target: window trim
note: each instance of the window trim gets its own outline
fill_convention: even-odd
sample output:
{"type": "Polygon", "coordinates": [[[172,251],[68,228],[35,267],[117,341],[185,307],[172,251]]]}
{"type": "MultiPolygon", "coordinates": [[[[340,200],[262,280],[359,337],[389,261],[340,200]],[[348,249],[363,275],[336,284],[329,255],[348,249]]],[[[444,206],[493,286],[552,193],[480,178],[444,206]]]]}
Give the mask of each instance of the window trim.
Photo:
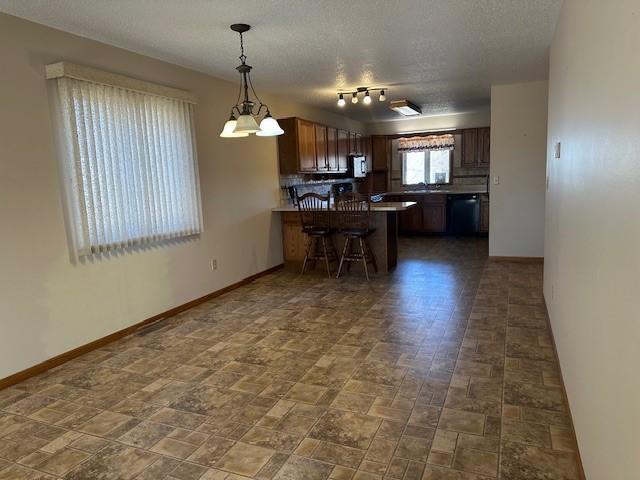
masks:
{"type": "MultiPolygon", "coordinates": [[[[438,183],[430,183],[426,182],[415,184],[409,184],[405,183],[405,154],[410,152],[404,152],[400,153],[401,159],[401,185],[404,187],[411,187],[423,185],[425,186],[446,185],[451,185],[453,182],[453,173],[454,161],[453,148],[449,152],[449,175],[448,182],[438,183]]],[[[425,154],[425,172],[426,170],[426,162],[429,161],[425,154]]],[[[430,150],[424,150],[424,152],[430,152],[430,150]]]]}

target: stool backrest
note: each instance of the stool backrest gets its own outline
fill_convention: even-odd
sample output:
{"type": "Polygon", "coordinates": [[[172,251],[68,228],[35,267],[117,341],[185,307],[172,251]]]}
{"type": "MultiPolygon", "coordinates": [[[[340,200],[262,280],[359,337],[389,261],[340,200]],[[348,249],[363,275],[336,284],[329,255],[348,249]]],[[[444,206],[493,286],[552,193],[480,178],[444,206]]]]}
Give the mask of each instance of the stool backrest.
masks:
{"type": "Polygon", "coordinates": [[[303,227],[330,227],[330,192],[328,192],[324,195],[313,193],[307,193],[300,196],[296,195],[296,199],[300,215],[301,221],[303,227]]]}
{"type": "Polygon", "coordinates": [[[363,229],[368,230],[370,227],[371,205],[370,197],[358,193],[351,192],[343,194],[336,199],[335,206],[338,213],[339,228],[346,228],[363,229]]]}

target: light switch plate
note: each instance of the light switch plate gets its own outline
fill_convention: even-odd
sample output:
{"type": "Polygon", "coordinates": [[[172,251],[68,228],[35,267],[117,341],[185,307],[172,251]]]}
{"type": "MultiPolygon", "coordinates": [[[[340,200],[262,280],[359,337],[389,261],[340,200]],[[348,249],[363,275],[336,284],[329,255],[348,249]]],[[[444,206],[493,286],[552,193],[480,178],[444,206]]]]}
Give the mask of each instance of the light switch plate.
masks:
{"type": "Polygon", "coordinates": [[[500,177],[498,176],[494,176],[493,179],[493,184],[495,185],[499,185],[500,183],[500,177]]]}

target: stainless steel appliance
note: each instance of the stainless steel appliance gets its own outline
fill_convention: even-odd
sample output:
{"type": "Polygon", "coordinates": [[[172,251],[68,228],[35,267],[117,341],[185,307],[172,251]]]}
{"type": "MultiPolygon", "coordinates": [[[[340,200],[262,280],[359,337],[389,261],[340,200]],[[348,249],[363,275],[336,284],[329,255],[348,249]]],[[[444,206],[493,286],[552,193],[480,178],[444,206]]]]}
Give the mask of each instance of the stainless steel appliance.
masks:
{"type": "Polygon", "coordinates": [[[367,177],[368,169],[366,158],[367,157],[358,155],[356,156],[349,156],[349,173],[352,177],[357,178],[367,177]]]}

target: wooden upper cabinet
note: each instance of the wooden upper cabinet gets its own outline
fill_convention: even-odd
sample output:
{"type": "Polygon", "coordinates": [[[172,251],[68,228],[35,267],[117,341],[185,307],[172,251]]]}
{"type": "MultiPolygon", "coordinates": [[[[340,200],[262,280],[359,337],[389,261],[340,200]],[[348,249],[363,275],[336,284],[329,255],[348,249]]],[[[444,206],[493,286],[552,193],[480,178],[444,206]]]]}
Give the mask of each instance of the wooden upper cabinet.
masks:
{"type": "Polygon", "coordinates": [[[486,167],[490,165],[490,130],[489,126],[484,128],[478,128],[478,165],[486,167]]]}
{"type": "Polygon", "coordinates": [[[277,119],[285,133],[278,137],[278,150],[280,170],[280,174],[314,173],[325,174],[342,174],[348,172],[348,157],[351,148],[362,151],[362,136],[347,131],[309,121],[295,117],[277,119]]]}
{"type": "Polygon", "coordinates": [[[487,167],[490,163],[490,127],[485,127],[474,129],[467,129],[462,132],[462,167],[487,167]]]}
{"type": "Polygon", "coordinates": [[[339,170],[338,161],[338,147],[337,128],[328,127],[326,128],[327,148],[327,160],[328,170],[334,172],[339,170]]]}
{"type": "Polygon", "coordinates": [[[315,125],[311,122],[299,119],[298,120],[297,124],[298,136],[298,141],[299,163],[301,172],[313,172],[317,170],[316,157],[315,125]]]}
{"type": "Polygon", "coordinates": [[[342,130],[337,130],[337,146],[338,166],[338,170],[342,172],[346,172],[348,168],[349,142],[349,132],[342,130]]]}
{"type": "Polygon", "coordinates": [[[368,176],[369,182],[370,192],[375,194],[380,193],[384,193],[388,191],[388,177],[386,172],[374,172],[368,176]]]}
{"type": "Polygon", "coordinates": [[[357,152],[356,135],[357,134],[353,132],[349,132],[349,154],[355,155],[357,152]]]}
{"type": "Polygon", "coordinates": [[[315,144],[316,162],[316,166],[318,171],[329,171],[328,157],[327,134],[327,127],[323,126],[324,125],[315,124],[315,144]]]}
{"type": "Polygon", "coordinates": [[[362,138],[363,150],[362,154],[366,156],[367,164],[367,169],[369,172],[373,170],[372,161],[372,153],[371,138],[370,136],[366,136],[362,138]]]}
{"type": "Polygon", "coordinates": [[[372,154],[372,167],[373,171],[385,171],[389,170],[390,160],[391,155],[390,152],[390,142],[386,136],[371,136],[372,154]]]}
{"type": "Polygon", "coordinates": [[[462,160],[462,166],[467,167],[472,167],[478,165],[478,149],[477,151],[478,143],[478,133],[477,129],[467,129],[462,132],[462,148],[461,152],[462,160]]]}
{"type": "Polygon", "coordinates": [[[363,153],[363,148],[362,135],[357,133],[355,135],[355,146],[356,144],[355,150],[355,154],[360,155],[364,154],[363,153]]]}

